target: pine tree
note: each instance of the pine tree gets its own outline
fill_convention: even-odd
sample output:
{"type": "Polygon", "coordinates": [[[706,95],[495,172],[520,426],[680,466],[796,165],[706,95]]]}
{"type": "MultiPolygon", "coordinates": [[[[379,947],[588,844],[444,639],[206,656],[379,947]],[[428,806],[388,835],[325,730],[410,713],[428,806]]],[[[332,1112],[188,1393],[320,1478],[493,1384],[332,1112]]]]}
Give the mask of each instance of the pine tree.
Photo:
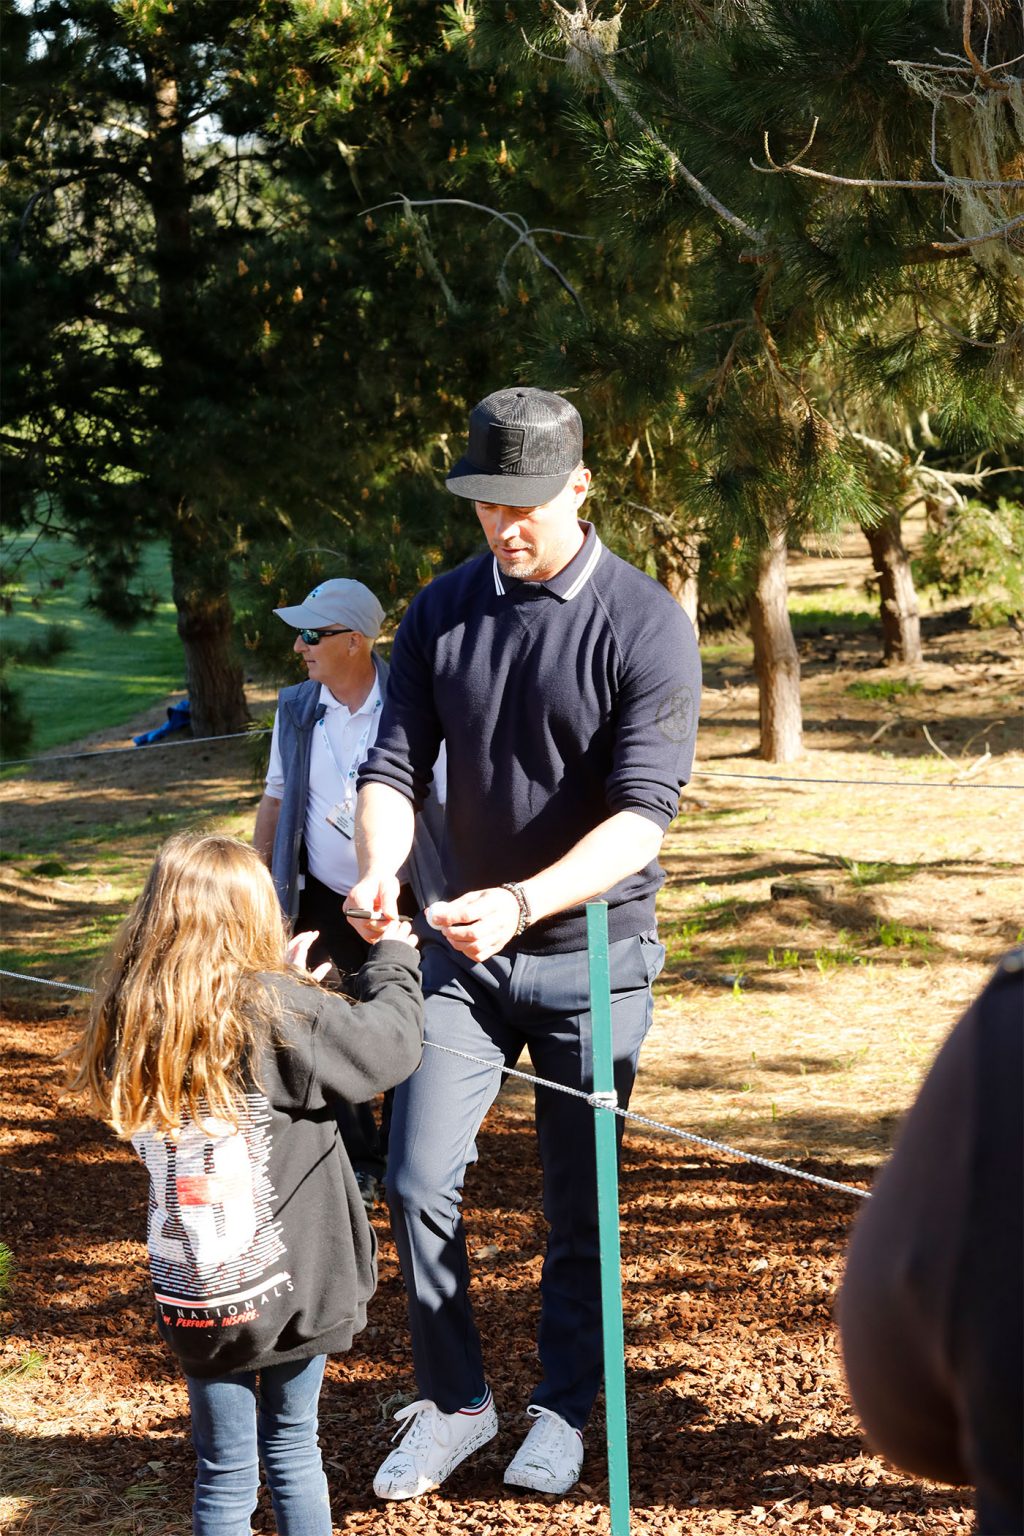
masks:
{"type": "Polygon", "coordinates": [[[558,225],[545,182],[556,185],[563,90],[524,89],[503,70],[478,68],[466,6],[253,0],[231,8],[215,0],[171,6],[152,0],[48,0],[27,13],[8,5],[8,180],[3,191],[6,243],[8,522],[66,528],[86,551],[104,611],[129,624],[149,599],[136,578],[143,541],[168,536],[196,729],[231,730],[244,718],[240,670],[231,642],[232,591],[249,651],[281,653],[271,609],[339,567],[367,580],[396,611],[439,564],[455,563],[474,543],[474,524],[440,487],[474,399],[525,374],[527,320],[548,288],[573,307],[552,234],[520,239],[525,224],[558,225]]]}
{"type": "Polygon", "coordinates": [[[334,283],[345,293],[344,323],[324,319],[325,347],[340,361],[337,385],[348,400],[343,448],[346,483],[333,479],[333,498],[321,496],[287,544],[270,536],[249,541],[239,602],[247,646],[268,672],[279,666],[285,643],[270,608],[328,574],[356,574],[375,589],[395,620],[418,587],[480,546],[480,532],[470,509],[443,489],[444,472],[463,447],[469,408],[484,394],[511,383],[535,381],[529,344],[537,313],[548,305],[557,315],[578,308],[572,283],[594,244],[561,236],[578,231],[579,217],[567,207],[575,147],[561,129],[569,91],[557,84],[522,82],[500,59],[479,59],[470,10],[399,2],[392,9],[393,54],[400,62],[387,89],[363,97],[304,136],[302,151],[282,168],[283,182],[307,207],[306,238],[318,249],[329,249],[338,268],[334,283]]]}
{"type": "Polygon", "coordinates": [[[387,9],[363,0],[246,0],[228,7],[217,0],[40,0],[30,9],[7,2],[4,19],[9,108],[5,120],[7,175],[3,195],[7,329],[5,354],[7,485],[6,520],[17,528],[40,521],[69,532],[88,553],[102,608],[129,624],[146,604],[134,581],[143,542],[166,536],[195,729],[201,734],[233,730],[246,719],[241,668],[231,642],[231,560],[255,532],[283,531],[322,463],[327,482],[337,460],[332,420],[347,403],[318,347],[328,272],[306,271],[303,201],[280,175],[301,136],[387,83],[394,68],[387,9]]]}
{"type": "Polygon", "coordinates": [[[518,49],[523,67],[577,81],[576,130],[590,148],[587,195],[603,201],[611,241],[641,276],[655,266],[663,280],[561,336],[566,375],[636,403],[687,444],[695,465],[690,483],[678,473],[680,491],[721,549],[737,538],[756,547],[756,578],[750,609],[761,701],[761,751],[772,760],[790,760],[801,752],[798,660],[786,609],[786,545],[806,529],[827,533],[849,518],[880,527],[880,559],[885,557],[877,453],[857,417],[884,408],[908,421],[927,408],[943,441],[981,451],[1007,442],[1017,431],[1021,365],[1021,79],[1015,73],[1010,4],[988,5],[989,35],[967,0],[955,10],[910,0],[762,0],[756,5],[661,0],[629,13],[578,0],[575,9],[514,1],[486,6],[492,36],[518,49]]]}

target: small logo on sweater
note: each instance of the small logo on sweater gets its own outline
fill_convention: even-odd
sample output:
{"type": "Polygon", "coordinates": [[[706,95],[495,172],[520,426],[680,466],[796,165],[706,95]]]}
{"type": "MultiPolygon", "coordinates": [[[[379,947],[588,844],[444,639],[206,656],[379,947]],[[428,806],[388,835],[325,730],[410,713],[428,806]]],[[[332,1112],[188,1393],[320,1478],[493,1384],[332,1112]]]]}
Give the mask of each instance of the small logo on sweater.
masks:
{"type": "Polygon", "coordinates": [[[693,737],[696,721],[696,700],[694,692],[690,687],[685,686],[676,690],[665,699],[660,706],[656,717],[659,728],[666,739],[679,743],[687,741],[693,737]]]}

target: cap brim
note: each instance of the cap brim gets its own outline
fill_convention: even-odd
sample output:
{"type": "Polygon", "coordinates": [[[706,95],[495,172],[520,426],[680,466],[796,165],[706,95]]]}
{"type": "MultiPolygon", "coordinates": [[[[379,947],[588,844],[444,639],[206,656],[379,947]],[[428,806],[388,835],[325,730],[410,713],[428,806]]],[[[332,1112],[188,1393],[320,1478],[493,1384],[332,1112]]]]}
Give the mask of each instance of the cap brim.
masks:
{"type": "Polygon", "coordinates": [[[272,610],[285,624],[295,628],[321,628],[336,627],[338,621],[318,611],[309,603],[272,610]]]}
{"type": "Polygon", "coordinates": [[[455,495],[477,501],[520,507],[543,506],[561,492],[572,478],[575,468],[553,475],[530,477],[526,476],[498,475],[483,473],[466,459],[462,459],[454,466],[445,482],[446,488],[455,495]]]}

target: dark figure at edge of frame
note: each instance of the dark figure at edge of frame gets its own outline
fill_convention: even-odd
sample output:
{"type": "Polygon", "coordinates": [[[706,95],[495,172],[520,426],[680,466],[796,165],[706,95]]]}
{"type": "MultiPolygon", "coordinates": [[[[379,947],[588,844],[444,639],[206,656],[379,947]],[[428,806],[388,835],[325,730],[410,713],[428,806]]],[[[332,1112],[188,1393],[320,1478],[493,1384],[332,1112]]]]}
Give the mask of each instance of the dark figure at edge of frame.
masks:
{"type": "Polygon", "coordinates": [[[896,1146],[854,1228],[838,1309],[850,1392],[872,1443],[886,1458],[915,1475],[946,1483],[974,1485],[980,1536],[1020,1536],[1024,1529],[1024,947],[1010,952],[944,1044],[903,1124],[896,1146]]]}

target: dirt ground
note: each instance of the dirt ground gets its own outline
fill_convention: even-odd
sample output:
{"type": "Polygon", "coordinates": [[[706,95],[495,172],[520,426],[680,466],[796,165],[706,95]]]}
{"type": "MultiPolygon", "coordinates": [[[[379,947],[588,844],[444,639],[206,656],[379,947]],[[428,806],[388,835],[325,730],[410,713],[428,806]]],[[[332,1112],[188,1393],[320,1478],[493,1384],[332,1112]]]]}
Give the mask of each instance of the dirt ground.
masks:
{"type": "MultiPolygon", "coordinates": [[[[633,1107],[675,1127],[867,1188],[934,1050],[1024,921],[1019,856],[1020,794],[987,786],[1024,784],[1024,744],[1019,717],[1021,642],[1015,630],[969,631],[962,615],[941,608],[925,616],[927,662],[912,673],[882,668],[877,635],[838,623],[801,624],[807,756],[779,770],[756,759],[756,695],[743,642],[708,643],[698,767],[666,844],[660,923],[669,954],[633,1107]]],[[[661,1134],[629,1132],[622,1174],[623,1264],[633,1532],[701,1536],[757,1530],[938,1535],[971,1529],[970,1494],[905,1479],[866,1451],[845,1394],[831,1312],[857,1202],[661,1134]]],[[[190,1468],[185,1393],[151,1326],[144,1249],[144,1175],[129,1152],[61,1095],[58,1056],[76,1020],[65,997],[10,983],[4,1024],[3,1231],[15,1261],[0,1347],[0,1527],[19,1536],[177,1536],[188,1529],[190,1468]]],[[[602,1414],[594,1415],[581,1486],[564,1500],[506,1496],[500,1474],[519,1437],[535,1367],[536,1285],[544,1236],[527,1089],[509,1083],[485,1129],[466,1193],[475,1293],[502,1430],[498,1439],[429,1498],[382,1509],[368,1485],[388,1446],[392,1412],[414,1394],[395,1259],[380,1211],[381,1283],[365,1334],[328,1368],[321,1421],[337,1531],[511,1533],[609,1530],[602,1414]]],[[[189,821],[247,833],[259,791],[244,742],[41,766],[0,786],[6,831],[0,883],[5,906],[5,967],[84,982],[161,838],[189,821]]],[[[823,610],[860,587],[868,566],[854,541],[839,560],[794,562],[794,589],[823,610]]],[[[256,1530],[274,1530],[262,1504],[256,1530]]]]}
{"type": "MultiPolygon", "coordinates": [[[[855,1201],[743,1167],[687,1155],[660,1138],[630,1135],[622,1176],[623,1246],[633,1528],[638,1533],[777,1531],[934,1533],[969,1529],[969,1499],[964,1492],[912,1484],[866,1453],[844,1394],[830,1311],[855,1201]]],[[[145,1178],[131,1155],[59,1096],[55,1051],[69,1036],[69,1024],[42,1013],[7,1024],[6,1230],[15,1235],[17,1270],[2,1364],[10,1371],[34,1349],[42,1361],[4,1384],[2,1403],[9,1437],[4,1529],[30,1536],[103,1532],[107,1536],[180,1536],[188,1527],[190,1469],[185,1393],[152,1328],[144,1252],[145,1178]]],[[[469,1185],[470,1243],[490,1378],[504,1421],[499,1439],[454,1476],[441,1495],[384,1510],[372,1497],[369,1479],[388,1446],[391,1412],[414,1392],[404,1335],[402,1291],[381,1214],[382,1276],[369,1327],[348,1356],[330,1362],[321,1423],[338,1532],[545,1532],[608,1530],[601,1411],[594,1418],[581,1487],[565,1500],[507,1497],[500,1474],[526,1424],[521,1414],[534,1379],[533,1335],[543,1227],[530,1121],[510,1102],[489,1123],[469,1185]]],[[[870,1170],[846,1163],[817,1170],[866,1185],[870,1170]]],[[[274,1529],[263,1508],[256,1529],[274,1529]]]]}

